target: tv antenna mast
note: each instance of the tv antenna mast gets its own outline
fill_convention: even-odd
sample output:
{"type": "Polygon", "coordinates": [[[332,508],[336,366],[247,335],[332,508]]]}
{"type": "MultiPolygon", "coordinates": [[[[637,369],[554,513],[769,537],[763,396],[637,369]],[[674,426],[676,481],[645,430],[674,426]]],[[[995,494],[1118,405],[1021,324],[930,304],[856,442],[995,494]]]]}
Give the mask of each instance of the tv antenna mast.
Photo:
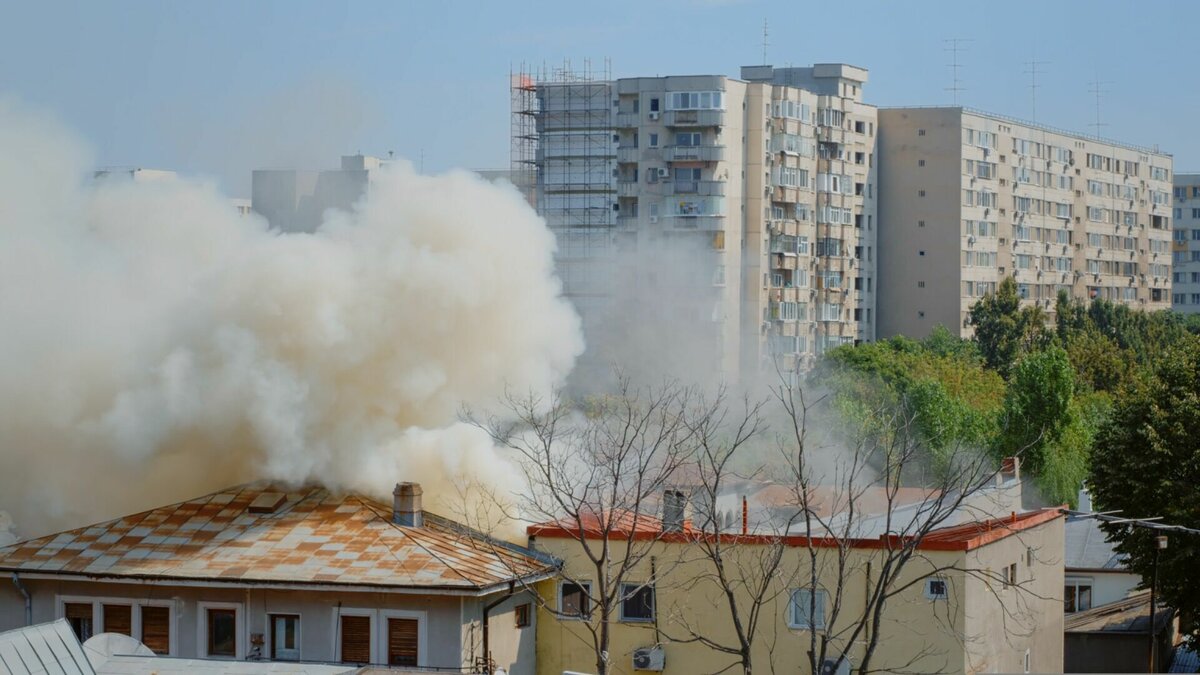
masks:
{"type": "Polygon", "coordinates": [[[768,65],[768,56],[769,36],[768,21],[764,18],[763,22],[762,39],[762,65],[768,65]]]}
{"type": "Polygon", "coordinates": [[[1037,90],[1040,86],[1037,81],[1039,75],[1045,74],[1041,67],[1047,65],[1051,62],[1034,59],[1026,62],[1027,69],[1023,73],[1030,75],[1031,107],[1031,121],[1037,122],[1037,90]]]}
{"type": "Polygon", "coordinates": [[[959,53],[967,51],[964,45],[968,45],[974,40],[965,38],[950,38],[942,41],[947,45],[942,49],[951,53],[951,63],[947,65],[951,68],[952,82],[951,86],[944,88],[951,92],[954,105],[958,104],[958,93],[967,89],[961,85],[960,73],[960,69],[964,67],[959,61],[959,53]]]}
{"type": "Polygon", "coordinates": [[[1102,95],[1108,93],[1106,86],[1112,84],[1110,81],[1102,81],[1098,79],[1089,83],[1090,87],[1088,91],[1095,96],[1095,122],[1090,125],[1095,128],[1095,136],[1102,136],[1102,129],[1108,124],[1102,122],[1101,115],[1101,103],[1102,95]]]}

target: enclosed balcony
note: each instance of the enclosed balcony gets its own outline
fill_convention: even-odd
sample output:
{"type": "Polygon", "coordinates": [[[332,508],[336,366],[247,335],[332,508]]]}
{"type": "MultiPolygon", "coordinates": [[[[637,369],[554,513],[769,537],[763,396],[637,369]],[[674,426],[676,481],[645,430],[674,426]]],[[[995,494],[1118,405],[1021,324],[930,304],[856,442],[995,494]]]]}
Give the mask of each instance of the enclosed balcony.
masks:
{"type": "Polygon", "coordinates": [[[666,126],[686,127],[709,126],[724,126],[725,112],[721,110],[671,110],[665,112],[663,119],[666,126]]]}
{"type": "Polygon", "coordinates": [[[723,161],[725,157],[725,146],[717,145],[677,145],[664,147],[665,161],[693,161],[710,162],[723,161]]]}

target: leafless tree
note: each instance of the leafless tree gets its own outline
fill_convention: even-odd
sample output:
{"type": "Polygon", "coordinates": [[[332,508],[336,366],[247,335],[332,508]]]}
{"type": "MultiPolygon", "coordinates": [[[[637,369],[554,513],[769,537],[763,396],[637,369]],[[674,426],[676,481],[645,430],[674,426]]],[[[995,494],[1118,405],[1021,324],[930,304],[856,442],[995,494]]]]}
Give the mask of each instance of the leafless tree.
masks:
{"type": "MultiPolygon", "coordinates": [[[[654,581],[634,577],[654,552],[657,542],[670,528],[661,526],[657,511],[660,499],[680,469],[690,463],[695,449],[696,430],[688,423],[698,398],[694,390],[671,383],[655,386],[637,386],[621,375],[615,393],[575,402],[561,397],[507,396],[502,414],[475,423],[486,429],[498,444],[510,450],[526,484],[505,508],[509,521],[544,525],[572,542],[570,548],[582,558],[584,565],[559,569],[559,588],[569,590],[567,602],[537,593],[531,594],[543,609],[578,628],[594,655],[597,675],[609,674],[612,625],[619,619],[620,605],[654,581]]],[[[506,499],[493,499],[494,504],[504,504],[506,499]]]]}

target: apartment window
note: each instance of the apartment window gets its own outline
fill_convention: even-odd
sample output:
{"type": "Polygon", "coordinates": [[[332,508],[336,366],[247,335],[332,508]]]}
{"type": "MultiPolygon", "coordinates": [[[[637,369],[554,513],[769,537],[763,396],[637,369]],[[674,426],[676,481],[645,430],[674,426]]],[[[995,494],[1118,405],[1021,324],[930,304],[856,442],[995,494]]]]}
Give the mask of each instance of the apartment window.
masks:
{"type": "Polygon", "coordinates": [[[655,112],[660,111],[660,98],[650,98],[650,111],[655,112]]]}
{"type": "Polygon", "coordinates": [[[926,164],[926,160],[924,159],[919,159],[918,162],[918,166],[923,168],[926,164]]]}
{"type": "MultiPolygon", "coordinates": [[[[1004,574],[1003,578],[1005,587],[1014,586],[1017,584],[1017,563],[1012,563],[1004,569],[1004,574]]],[[[1024,293],[1020,295],[1023,298],[1028,298],[1028,284],[1023,284],[1018,287],[1024,287],[1024,293]]]]}
{"type": "Polygon", "coordinates": [[[419,666],[419,630],[420,624],[418,618],[400,617],[391,616],[386,618],[387,632],[387,665],[392,666],[419,666]]]}
{"type": "Polygon", "coordinates": [[[925,197],[926,195],[926,191],[924,190],[919,190],[918,192],[918,196],[921,197],[925,197]]]}
{"type": "Polygon", "coordinates": [[[561,582],[559,589],[559,613],[564,616],[582,618],[590,615],[590,582],[577,583],[573,582],[561,582]]]}
{"type": "Polygon", "coordinates": [[[207,657],[219,657],[236,658],[237,652],[237,613],[235,608],[210,608],[205,610],[207,657]]]}
{"type": "Polygon", "coordinates": [[[515,627],[520,628],[531,626],[531,617],[532,615],[531,606],[528,602],[517,606],[514,609],[515,627]]]}
{"type": "Polygon", "coordinates": [[[924,129],[918,129],[918,136],[925,136],[926,134],[926,130],[924,129]]]}
{"type": "Polygon", "coordinates": [[[625,621],[636,621],[645,622],[654,620],[655,606],[654,588],[648,585],[628,584],[622,584],[622,600],[620,610],[620,620],[625,621]]]}
{"type": "Polygon", "coordinates": [[[669,109],[674,110],[724,109],[723,92],[717,91],[710,91],[706,92],[672,92],[668,101],[669,109]]]}
{"type": "Polygon", "coordinates": [[[692,147],[701,145],[701,133],[697,132],[678,132],[675,136],[675,144],[678,146],[692,147]]]}
{"type": "Polygon", "coordinates": [[[924,589],[924,595],[926,599],[937,600],[948,598],[948,582],[942,578],[935,577],[925,580],[924,589]]]}
{"type": "Polygon", "coordinates": [[[925,251],[923,250],[919,250],[919,256],[924,257],[925,255],[925,251]]]}
{"type": "Polygon", "coordinates": [[[1190,296],[1190,304],[1196,305],[1200,303],[1200,293],[1191,293],[1190,296]]]}
{"type": "Polygon", "coordinates": [[[791,594],[788,611],[788,626],[793,629],[816,630],[825,628],[825,607],[827,600],[827,593],[823,590],[818,590],[814,592],[810,589],[796,589],[791,594]]]}
{"type": "Polygon", "coordinates": [[[340,651],[340,662],[348,664],[367,664],[371,662],[371,615],[362,615],[343,614],[339,615],[340,631],[339,641],[340,651]]]}
{"type": "Polygon", "coordinates": [[[93,605],[89,603],[64,603],[64,617],[68,622],[80,642],[84,642],[94,634],[94,624],[93,605]]]}
{"type": "Polygon", "coordinates": [[[118,604],[104,604],[102,607],[102,616],[103,632],[117,633],[133,637],[132,626],[132,608],[130,605],[118,604]]]}
{"type": "Polygon", "coordinates": [[[145,646],[158,655],[170,655],[171,609],[167,606],[157,606],[144,605],[139,608],[140,612],[140,640],[145,646]]]}
{"type": "Polygon", "coordinates": [[[1065,590],[1064,595],[1065,601],[1064,612],[1070,613],[1088,610],[1092,607],[1092,592],[1093,584],[1092,579],[1076,578],[1068,577],[1065,582],[1065,590]]]}
{"type": "Polygon", "coordinates": [[[300,659],[299,638],[299,625],[300,617],[296,615],[274,614],[269,617],[270,640],[271,644],[270,652],[272,660],[283,661],[296,661],[300,659]]]}
{"type": "Polygon", "coordinates": [[[652,148],[658,147],[659,143],[659,137],[658,133],[650,133],[649,138],[648,145],[652,148]]]}
{"type": "Polygon", "coordinates": [[[1200,219],[1200,208],[1195,208],[1191,209],[1191,217],[1195,219],[1200,219]]]}

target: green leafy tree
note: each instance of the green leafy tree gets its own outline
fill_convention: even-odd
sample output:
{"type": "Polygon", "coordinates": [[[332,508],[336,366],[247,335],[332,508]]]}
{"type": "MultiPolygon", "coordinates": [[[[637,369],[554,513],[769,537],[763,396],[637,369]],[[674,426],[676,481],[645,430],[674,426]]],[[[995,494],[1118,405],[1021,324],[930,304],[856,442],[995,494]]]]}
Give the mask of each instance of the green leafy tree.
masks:
{"type": "Polygon", "coordinates": [[[1022,307],[1016,281],[1010,276],[1001,282],[995,293],[988,293],[970,308],[969,315],[969,324],[974,327],[976,342],[986,365],[1006,377],[1012,366],[1023,352],[1033,350],[1048,344],[1052,336],[1046,328],[1047,317],[1038,305],[1022,307]]]}
{"type": "Polygon", "coordinates": [[[1091,434],[1075,397],[1075,375],[1065,350],[1055,345],[1046,349],[1023,356],[1013,367],[1005,397],[1000,432],[995,448],[998,456],[1021,455],[1024,465],[1035,477],[1044,495],[1049,499],[1060,502],[1072,502],[1086,474],[1091,434]]]}
{"type": "MultiPolygon", "coordinates": [[[[1193,338],[1161,355],[1151,375],[1140,379],[1115,401],[1112,414],[1097,436],[1089,481],[1099,507],[1105,510],[1120,510],[1125,517],[1161,516],[1165,523],[1200,528],[1200,421],[1200,345],[1193,338]]],[[[1163,603],[1181,610],[1185,630],[1193,645],[1200,644],[1200,564],[1200,535],[1171,535],[1169,548],[1162,552],[1159,568],[1159,590],[1163,603]]],[[[1155,531],[1118,524],[1104,526],[1119,543],[1118,550],[1128,556],[1132,570],[1150,579],[1155,531]]]]}

